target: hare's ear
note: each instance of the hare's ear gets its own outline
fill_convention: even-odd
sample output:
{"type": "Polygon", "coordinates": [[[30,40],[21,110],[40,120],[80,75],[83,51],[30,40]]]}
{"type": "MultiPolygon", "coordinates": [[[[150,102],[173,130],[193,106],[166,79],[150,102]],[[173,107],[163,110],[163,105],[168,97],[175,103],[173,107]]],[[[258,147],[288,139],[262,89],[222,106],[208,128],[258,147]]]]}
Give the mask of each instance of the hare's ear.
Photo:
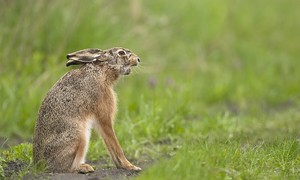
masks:
{"type": "Polygon", "coordinates": [[[75,65],[83,64],[93,62],[98,60],[99,61],[104,61],[105,59],[103,56],[103,52],[101,49],[91,48],[90,49],[86,49],[78,51],[71,53],[70,52],[67,56],[68,62],[67,60],[66,66],[75,65]]]}

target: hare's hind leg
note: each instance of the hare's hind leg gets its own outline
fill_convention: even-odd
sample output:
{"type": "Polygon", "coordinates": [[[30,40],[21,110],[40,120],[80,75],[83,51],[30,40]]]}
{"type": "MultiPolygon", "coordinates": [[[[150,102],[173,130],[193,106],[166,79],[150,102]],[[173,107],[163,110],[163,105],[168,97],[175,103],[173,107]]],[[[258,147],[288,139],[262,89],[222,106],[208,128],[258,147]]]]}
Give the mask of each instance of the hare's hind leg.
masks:
{"type": "Polygon", "coordinates": [[[87,122],[86,126],[82,126],[85,128],[82,131],[81,135],[80,133],[80,141],[77,148],[75,157],[73,161],[71,169],[72,171],[76,171],[80,173],[85,173],[94,172],[94,170],[90,165],[85,163],[85,157],[88,149],[89,143],[90,133],[92,125],[92,121],[88,121],[90,122],[87,122]]]}
{"type": "Polygon", "coordinates": [[[50,172],[70,172],[72,163],[76,154],[76,151],[78,143],[78,139],[76,139],[76,137],[71,139],[71,140],[66,142],[64,138],[60,137],[56,137],[54,138],[58,141],[52,141],[48,144],[45,146],[45,150],[43,151],[44,157],[42,158],[46,160],[47,170],[50,172]]]}

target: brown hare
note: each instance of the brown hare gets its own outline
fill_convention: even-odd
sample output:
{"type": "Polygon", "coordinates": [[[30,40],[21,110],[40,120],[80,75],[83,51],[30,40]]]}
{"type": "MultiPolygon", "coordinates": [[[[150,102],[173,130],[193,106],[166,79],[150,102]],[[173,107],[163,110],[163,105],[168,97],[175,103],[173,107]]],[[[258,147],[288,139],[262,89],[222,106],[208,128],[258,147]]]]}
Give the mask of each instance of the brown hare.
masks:
{"type": "Polygon", "coordinates": [[[67,55],[68,61],[66,65],[82,65],[80,68],[72,70],[64,75],[52,88],[47,94],[40,108],[35,128],[35,132],[33,142],[33,158],[36,163],[43,161],[46,163],[47,170],[51,172],[77,172],[84,173],[93,172],[94,170],[91,166],[85,163],[85,158],[88,148],[91,128],[95,127],[102,137],[111,156],[116,166],[125,169],[138,171],[142,169],[131,164],[126,158],[114,132],[113,125],[114,118],[116,111],[116,97],[113,86],[120,75],[126,75],[130,74],[132,66],[137,66],[140,61],[138,56],[127,49],[123,48],[112,48],[107,50],[93,49],[84,49],[67,55]]]}

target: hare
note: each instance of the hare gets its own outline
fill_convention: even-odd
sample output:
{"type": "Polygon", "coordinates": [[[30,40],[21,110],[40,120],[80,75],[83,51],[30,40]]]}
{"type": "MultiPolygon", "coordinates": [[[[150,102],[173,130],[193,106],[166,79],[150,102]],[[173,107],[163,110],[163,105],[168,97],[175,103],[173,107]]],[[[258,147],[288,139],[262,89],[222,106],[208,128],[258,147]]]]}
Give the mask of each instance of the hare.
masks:
{"type": "Polygon", "coordinates": [[[52,88],[47,94],[41,105],[36,123],[33,141],[33,156],[35,164],[43,160],[46,164],[47,170],[51,172],[72,172],[87,173],[95,171],[90,165],[85,163],[85,158],[88,148],[91,128],[95,127],[102,137],[107,148],[117,168],[122,168],[128,170],[140,171],[142,168],[132,165],[126,158],[114,132],[113,126],[114,118],[116,111],[116,97],[113,86],[120,75],[127,75],[131,73],[131,66],[137,66],[140,61],[139,57],[126,48],[113,48],[105,50],[95,49],[84,49],[67,55],[68,61],[66,65],[82,65],[80,68],[72,70],[64,75],[52,88]]]}

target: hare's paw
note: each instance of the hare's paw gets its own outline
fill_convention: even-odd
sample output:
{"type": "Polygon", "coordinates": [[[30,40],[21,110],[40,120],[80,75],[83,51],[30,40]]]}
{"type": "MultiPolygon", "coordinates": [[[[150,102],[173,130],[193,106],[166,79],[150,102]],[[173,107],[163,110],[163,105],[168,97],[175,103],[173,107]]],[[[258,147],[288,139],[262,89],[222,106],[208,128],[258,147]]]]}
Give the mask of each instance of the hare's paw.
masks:
{"type": "Polygon", "coordinates": [[[135,166],[131,164],[128,165],[124,167],[123,168],[127,170],[139,171],[143,170],[139,167],[135,166]]]}
{"type": "Polygon", "coordinates": [[[93,167],[88,164],[81,164],[78,170],[78,173],[85,174],[94,172],[94,171],[93,167]]]}
{"type": "Polygon", "coordinates": [[[138,171],[140,171],[143,170],[139,167],[132,165],[131,170],[138,171]]]}

